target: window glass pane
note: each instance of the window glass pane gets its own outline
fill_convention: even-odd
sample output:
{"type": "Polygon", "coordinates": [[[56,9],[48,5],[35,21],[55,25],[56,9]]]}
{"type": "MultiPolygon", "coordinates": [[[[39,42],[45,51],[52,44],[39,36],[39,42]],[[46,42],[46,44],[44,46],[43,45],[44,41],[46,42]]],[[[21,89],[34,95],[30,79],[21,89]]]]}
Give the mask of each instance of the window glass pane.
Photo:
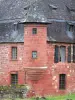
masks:
{"type": "Polygon", "coordinates": [[[73,63],[75,63],[75,45],[73,45],[73,63]]]}
{"type": "Polygon", "coordinates": [[[17,59],[17,47],[12,47],[12,58],[13,60],[17,59]]]}
{"type": "Polygon", "coordinates": [[[66,75],[64,74],[60,74],[59,77],[59,89],[65,89],[66,87],[65,88],[66,84],[66,75]]]}
{"type": "Polygon", "coordinates": [[[33,34],[37,34],[37,28],[33,28],[32,31],[33,34]]]}
{"type": "Polygon", "coordinates": [[[68,63],[71,63],[71,46],[68,46],[68,63]]]}
{"type": "Polygon", "coordinates": [[[18,24],[16,22],[14,25],[14,31],[17,31],[18,29],[18,24]]]}
{"type": "Polygon", "coordinates": [[[59,53],[59,48],[56,44],[55,46],[55,49],[54,60],[55,63],[58,63],[59,53]]]}
{"type": "Polygon", "coordinates": [[[60,60],[61,62],[65,62],[66,60],[66,47],[62,46],[60,48],[60,60]]]}
{"type": "Polygon", "coordinates": [[[32,58],[37,58],[37,51],[32,51],[32,58]]]}
{"type": "Polygon", "coordinates": [[[11,84],[18,84],[18,74],[11,74],[11,84]]]}
{"type": "Polygon", "coordinates": [[[69,31],[72,32],[74,31],[74,25],[69,25],[69,31]]]}

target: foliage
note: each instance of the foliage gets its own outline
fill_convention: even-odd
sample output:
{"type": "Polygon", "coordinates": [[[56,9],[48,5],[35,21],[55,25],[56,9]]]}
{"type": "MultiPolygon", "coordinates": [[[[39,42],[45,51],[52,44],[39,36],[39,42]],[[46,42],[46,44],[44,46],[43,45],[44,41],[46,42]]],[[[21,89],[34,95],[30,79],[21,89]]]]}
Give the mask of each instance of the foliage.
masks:
{"type": "Polygon", "coordinates": [[[16,94],[14,95],[19,94],[21,97],[24,91],[26,94],[28,90],[27,85],[12,85],[8,86],[0,86],[0,94],[3,98],[3,95],[7,94],[11,94],[15,93],[16,94]]]}
{"type": "MultiPolygon", "coordinates": [[[[0,98],[2,99],[3,98],[3,100],[4,100],[4,98],[6,94],[8,96],[8,98],[11,98],[11,100],[15,100],[18,95],[19,98],[23,98],[23,93],[27,93],[28,89],[27,85],[26,84],[25,85],[19,85],[17,84],[17,85],[10,85],[10,86],[0,86],[0,98]]],[[[10,100],[10,99],[8,99],[8,100],[10,100]]],[[[7,100],[7,99],[6,99],[7,100]]]]}

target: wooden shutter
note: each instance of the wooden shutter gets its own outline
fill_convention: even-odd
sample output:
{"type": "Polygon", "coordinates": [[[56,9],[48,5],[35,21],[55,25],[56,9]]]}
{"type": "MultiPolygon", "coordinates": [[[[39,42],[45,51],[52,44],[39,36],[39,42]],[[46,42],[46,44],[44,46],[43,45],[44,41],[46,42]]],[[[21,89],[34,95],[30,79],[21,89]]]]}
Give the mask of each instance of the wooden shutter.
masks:
{"type": "Polygon", "coordinates": [[[71,46],[68,46],[68,63],[71,63],[71,46]]]}
{"type": "Polygon", "coordinates": [[[58,60],[59,56],[58,58],[59,54],[59,48],[56,44],[55,47],[55,49],[54,60],[55,63],[58,63],[59,58],[58,60]]]}
{"type": "Polygon", "coordinates": [[[73,63],[75,63],[75,45],[73,45],[73,63]]]}

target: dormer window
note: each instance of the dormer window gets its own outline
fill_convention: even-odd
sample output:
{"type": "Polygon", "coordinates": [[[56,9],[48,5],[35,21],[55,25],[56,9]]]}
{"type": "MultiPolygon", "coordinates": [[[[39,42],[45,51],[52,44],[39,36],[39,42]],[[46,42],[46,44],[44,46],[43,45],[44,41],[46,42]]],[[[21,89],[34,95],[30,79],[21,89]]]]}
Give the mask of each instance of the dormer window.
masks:
{"type": "Polygon", "coordinates": [[[52,4],[49,4],[49,8],[53,10],[56,10],[57,8],[58,7],[52,4]]]}
{"type": "Polygon", "coordinates": [[[69,38],[73,40],[74,38],[74,34],[75,28],[74,30],[75,27],[73,23],[72,22],[68,22],[67,25],[66,29],[66,33],[69,38]]]}
{"type": "Polygon", "coordinates": [[[69,32],[73,32],[74,30],[74,25],[69,25],[69,29],[68,30],[69,32]]]}
{"type": "Polygon", "coordinates": [[[16,23],[14,23],[14,31],[17,31],[18,29],[18,24],[16,23]]]}

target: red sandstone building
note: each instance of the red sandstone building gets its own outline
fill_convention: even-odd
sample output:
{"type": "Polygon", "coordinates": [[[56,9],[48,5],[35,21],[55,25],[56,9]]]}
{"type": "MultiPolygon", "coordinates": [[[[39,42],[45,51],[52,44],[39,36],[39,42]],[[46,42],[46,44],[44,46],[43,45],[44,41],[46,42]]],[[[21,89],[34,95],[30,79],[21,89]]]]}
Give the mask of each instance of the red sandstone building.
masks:
{"type": "MultiPolygon", "coordinates": [[[[33,88],[30,88],[34,91],[36,95],[48,95],[53,94],[51,95],[57,94],[61,94],[66,93],[75,92],[75,20],[75,8],[71,8],[74,7],[72,1],[72,3],[70,2],[72,5],[68,5],[67,1],[66,3],[67,7],[64,5],[66,4],[61,1],[57,0],[58,1],[58,5],[56,5],[49,0],[49,2],[45,2],[37,1],[32,3],[32,5],[27,5],[25,8],[25,3],[23,6],[23,2],[20,2],[20,0],[19,1],[20,4],[15,8],[11,5],[12,8],[10,13],[8,11],[9,14],[3,15],[1,16],[5,19],[0,21],[0,85],[22,84],[27,84],[33,88]],[[20,6],[26,11],[20,12],[20,16],[21,18],[18,18],[19,14],[18,12],[20,8],[19,6],[20,6]],[[16,12],[17,17],[12,18],[13,9],[15,9],[15,14],[16,12]],[[26,18],[22,18],[22,17],[21,14],[26,13],[27,9],[30,12],[27,12],[26,18]],[[40,6],[43,7],[39,10],[38,10],[40,6]],[[47,12],[47,16],[43,14],[47,12]],[[49,12],[48,13],[49,8],[51,12],[49,12]],[[42,12],[43,8],[44,10],[42,14],[42,12]],[[50,13],[50,17],[49,18],[49,13],[50,13]],[[70,12],[67,11],[69,10],[70,12]]],[[[7,9],[3,9],[4,12],[7,9]]],[[[9,5],[8,3],[7,8],[9,5]]]]}

